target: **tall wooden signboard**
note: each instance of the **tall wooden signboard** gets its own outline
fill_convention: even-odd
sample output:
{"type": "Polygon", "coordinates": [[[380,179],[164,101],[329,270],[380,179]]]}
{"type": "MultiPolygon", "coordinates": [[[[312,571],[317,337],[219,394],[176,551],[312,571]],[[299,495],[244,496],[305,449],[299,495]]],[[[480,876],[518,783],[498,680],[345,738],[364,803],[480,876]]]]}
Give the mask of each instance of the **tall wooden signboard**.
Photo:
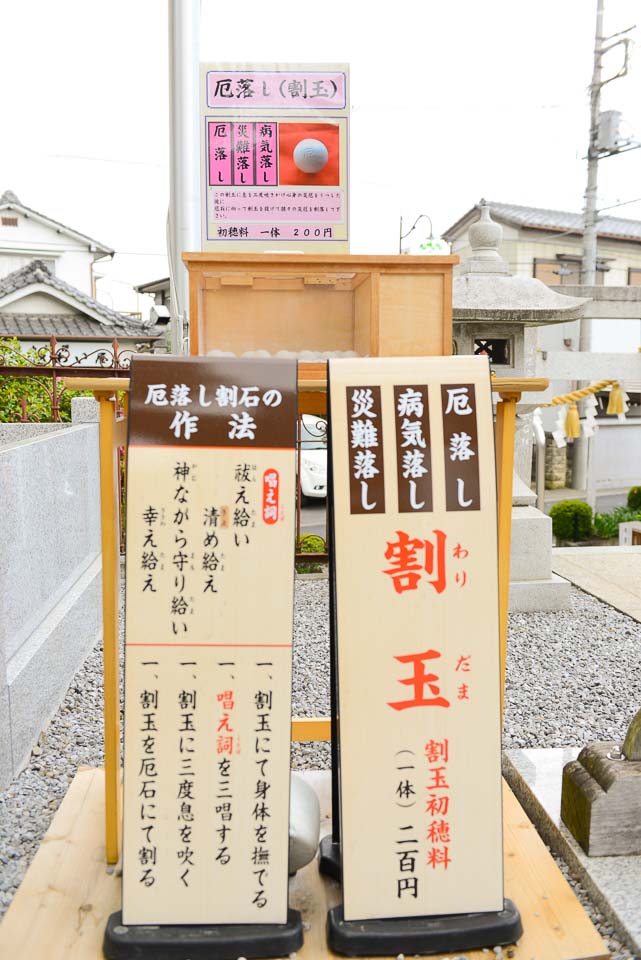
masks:
{"type": "MultiPolygon", "coordinates": [[[[376,942],[366,937],[382,919],[504,913],[500,752],[499,640],[495,469],[490,378],[487,357],[425,358],[329,361],[335,564],[335,629],[340,727],[340,805],[343,906],[330,913],[330,944],[340,952],[375,953],[376,942]]],[[[507,942],[499,939],[439,943],[421,937],[421,922],[412,928],[418,939],[403,941],[392,922],[391,952],[415,952],[507,942]]]]}
{"type": "Polygon", "coordinates": [[[292,361],[135,358],[133,363],[128,456],[125,701],[123,923],[135,936],[151,925],[161,939],[168,924],[175,932],[183,925],[219,925],[213,957],[270,955],[296,948],[302,941],[299,918],[288,917],[287,893],[296,418],[297,414],[297,367],[292,361]],[[276,949],[248,953],[261,939],[261,930],[286,936],[276,949]],[[233,943],[226,954],[221,944],[231,932],[233,943]],[[245,925],[246,943],[238,939],[238,925],[245,925]]]}

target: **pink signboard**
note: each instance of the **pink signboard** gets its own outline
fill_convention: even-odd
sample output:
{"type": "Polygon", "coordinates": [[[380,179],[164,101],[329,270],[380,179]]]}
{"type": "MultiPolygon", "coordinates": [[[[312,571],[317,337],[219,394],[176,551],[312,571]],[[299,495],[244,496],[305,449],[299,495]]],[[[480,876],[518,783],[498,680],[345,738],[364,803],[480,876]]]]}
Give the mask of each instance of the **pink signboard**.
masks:
{"type": "Polygon", "coordinates": [[[268,122],[252,123],[240,123],[216,122],[208,124],[209,170],[208,182],[210,186],[270,186],[277,185],[278,155],[277,124],[268,122]]]}
{"type": "Polygon", "coordinates": [[[209,151],[209,185],[232,185],[232,147],[231,134],[233,125],[229,123],[216,123],[208,125],[209,151]]]}
{"type": "Polygon", "coordinates": [[[203,209],[202,249],[272,251],[278,243],[287,243],[289,250],[348,252],[348,134],[349,112],[348,68],[342,64],[299,65],[203,64],[201,70],[203,209]]]}
{"type": "Polygon", "coordinates": [[[244,223],[274,221],[282,222],[294,220],[309,222],[341,222],[343,217],[342,196],[340,191],[315,191],[275,190],[256,191],[244,190],[216,190],[213,196],[213,216],[215,220],[231,220],[244,223]]]}
{"type": "Polygon", "coordinates": [[[251,107],[273,107],[289,109],[299,109],[302,103],[314,109],[344,109],[346,105],[347,75],[345,71],[304,70],[280,71],[252,70],[209,70],[206,75],[207,107],[235,109],[240,105],[244,108],[251,107]]]}

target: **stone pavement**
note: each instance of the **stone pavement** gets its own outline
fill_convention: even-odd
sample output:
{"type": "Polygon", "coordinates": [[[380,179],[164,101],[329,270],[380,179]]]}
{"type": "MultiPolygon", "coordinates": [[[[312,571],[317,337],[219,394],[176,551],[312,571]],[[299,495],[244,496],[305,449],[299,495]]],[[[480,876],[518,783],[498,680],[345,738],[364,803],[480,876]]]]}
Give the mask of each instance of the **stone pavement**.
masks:
{"type": "Polygon", "coordinates": [[[552,553],[552,570],[586,592],[593,595],[641,623],[641,546],[627,546],[611,547],[587,547],[553,548],[552,553]]]}
{"type": "Polygon", "coordinates": [[[526,813],[545,842],[567,863],[572,875],[580,881],[597,907],[613,925],[618,935],[635,951],[641,951],[641,856],[588,857],[562,822],[560,816],[562,772],[565,764],[575,759],[579,751],[575,748],[509,750],[504,754],[503,773],[526,813]]]}
{"type": "MultiPolygon", "coordinates": [[[[617,857],[590,857],[585,854],[560,819],[562,770],[565,764],[575,758],[578,752],[576,747],[563,748],[511,750],[504,754],[504,775],[545,842],[568,864],[571,874],[581,882],[596,905],[613,925],[619,936],[637,951],[641,951],[641,856],[617,857]]],[[[552,570],[585,591],[641,623],[641,546],[617,547],[588,547],[554,548],[552,552],[552,570]]]]}

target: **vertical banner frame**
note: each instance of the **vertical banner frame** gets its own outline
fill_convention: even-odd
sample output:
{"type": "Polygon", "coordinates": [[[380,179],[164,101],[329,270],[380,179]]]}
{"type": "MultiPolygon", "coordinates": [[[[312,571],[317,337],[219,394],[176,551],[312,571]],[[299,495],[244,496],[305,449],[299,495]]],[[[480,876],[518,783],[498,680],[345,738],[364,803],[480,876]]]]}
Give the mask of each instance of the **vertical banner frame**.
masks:
{"type": "Polygon", "coordinates": [[[123,916],[125,925],[156,925],[169,931],[182,924],[221,924],[248,927],[248,934],[282,931],[292,921],[287,903],[287,887],[293,585],[295,450],[297,403],[297,366],[295,361],[137,358],[133,361],[129,433],[124,859],[123,872],[123,916]],[[249,582],[261,620],[252,622],[249,603],[241,600],[249,582]],[[276,599],[271,590],[274,561],[285,577],[276,599]],[[270,577],[261,576],[266,555],[270,555],[270,577]],[[149,833],[149,843],[138,836],[141,825],[149,833]],[[145,803],[150,822],[139,823],[145,803]],[[140,749],[140,723],[148,723],[140,749]],[[234,838],[234,802],[239,825],[234,838]],[[290,603],[282,603],[282,592],[288,589],[290,603]],[[144,796],[138,789],[144,772],[144,796]],[[268,819],[260,819],[260,803],[268,819]]]}
{"type": "MultiPolygon", "coordinates": [[[[341,778],[340,782],[341,812],[340,840],[343,861],[344,917],[345,921],[395,917],[420,916],[477,911],[501,911],[503,906],[501,797],[500,792],[500,719],[498,595],[495,470],[489,368],[484,358],[452,358],[393,359],[350,361],[330,361],[331,406],[333,471],[335,488],[335,511],[334,526],[336,558],[335,576],[338,582],[336,609],[338,636],[338,690],[340,725],[341,778]],[[357,784],[367,782],[367,762],[362,760],[362,754],[369,751],[360,736],[360,745],[357,750],[354,730],[357,714],[368,717],[368,743],[377,743],[378,761],[375,790],[380,792],[380,761],[385,744],[380,735],[382,722],[388,726],[398,719],[385,718],[380,706],[362,703],[363,697],[376,697],[381,686],[390,694],[387,700],[387,707],[408,697],[411,690],[418,691],[420,686],[411,684],[421,674],[421,696],[435,701],[441,699],[436,678],[429,676],[427,670],[434,664],[401,655],[401,650],[390,650],[389,663],[386,667],[389,677],[378,677],[369,672],[367,683],[361,683],[361,691],[348,670],[349,657],[354,657],[354,648],[360,646],[363,654],[362,633],[369,633],[368,646],[371,657],[380,656],[386,647],[377,625],[385,615],[378,600],[382,590],[389,588],[395,601],[403,599],[403,595],[419,595],[411,587],[417,572],[411,569],[403,582],[399,576],[395,581],[399,591],[391,583],[385,584],[385,573],[394,568],[394,530],[404,531],[409,522],[413,523],[411,539],[422,543],[425,554],[423,568],[420,572],[420,589],[434,594],[429,603],[425,598],[423,606],[414,604],[411,611],[405,611],[407,619],[399,620],[399,629],[416,624],[426,624],[429,643],[423,642],[423,647],[437,647],[434,630],[430,630],[426,615],[430,616],[440,643],[444,641],[443,631],[446,625],[451,629],[461,608],[461,593],[468,584],[466,571],[453,568],[464,564],[452,564],[454,558],[448,555],[449,547],[459,547],[459,561],[476,553],[474,578],[478,581],[475,596],[479,602],[478,590],[481,586],[482,619],[486,619],[485,657],[481,656],[482,647],[473,647],[471,655],[464,651],[459,652],[457,659],[467,656],[462,662],[468,667],[475,661],[480,664],[476,672],[479,682],[477,698],[491,697],[489,724],[475,718],[472,726],[487,740],[486,759],[491,771],[484,778],[477,768],[473,774],[469,771],[470,753],[461,734],[443,721],[442,716],[431,722],[434,735],[429,739],[453,747],[456,741],[467,756],[462,766],[461,756],[449,756],[450,771],[440,771],[440,777],[453,779],[458,789],[451,796],[464,796],[461,780],[469,772],[472,782],[490,783],[485,817],[481,811],[475,820],[483,822],[481,843],[472,852],[472,860],[463,859],[462,874],[470,871],[469,862],[483,862],[483,874],[490,879],[479,892],[474,884],[466,883],[453,867],[455,850],[457,859],[474,846],[473,838],[466,833],[465,821],[474,822],[473,810],[458,809],[440,837],[448,840],[448,828],[454,840],[457,833],[462,838],[458,844],[434,844],[427,851],[425,837],[415,838],[418,846],[415,861],[429,857],[436,850],[432,866],[421,870],[422,886],[429,889],[423,897],[412,897],[416,904],[398,906],[390,896],[372,900],[369,892],[382,884],[367,884],[367,877],[383,874],[381,863],[396,862],[397,858],[381,851],[381,838],[385,831],[385,822],[390,820],[391,811],[379,802],[372,804],[375,810],[364,813],[363,787],[357,784]],[[349,507],[348,480],[343,474],[349,466],[350,452],[359,448],[349,447],[349,413],[346,409],[345,387],[365,388],[369,376],[372,383],[382,384],[382,426],[383,448],[380,452],[385,464],[385,498],[388,514],[365,518],[362,513],[352,514],[349,507]],[[401,447],[396,448],[393,387],[410,384],[425,383],[430,396],[431,461],[433,469],[434,509],[430,514],[420,507],[423,501],[418,500],[415,518],[399,512],[397,495],[399,474],[394,455],[422,449],[411,442],[412,433],[416,437],[415,417],[407,418],[406,432],[408,439],[405,452],[401,447]],[[455,389],[473,383],[479,406],[477,422],[481,434],[476,453],[481,449],[482,509],[467,494],[464,477],[461,498],[463,506],[446,512],[445,476],[458,466],[466,466],[474,454],[468,456],[471,444],[466,445],[474,432],[460,428],[451,447],[452,437],[444,435],[444,421],[440,390],[442,384],[455,389]],[[361,623],[360,634],[353,617],[345,616],[345,595],[354,592],[359,598],[348,601],[360,605],[364,620],[372,617],[368,626],[361,623]],[[371,563],[369,559],[377,549],[365,534],[364,524],[375,525],[380,535],[385,537],[379,557],[371,563]],[[444,559],[451,569],[451,579],[446,586],[440,582],[435,569],[444,559]],[[448,591],[460,591],[453,608],[445,616],[443,608],[439,613],[438,604],[445,602],[448,591]],[[363,598],[355,581],[357,576],[370,585],[369,609],[364,611],[363,598]],[[350,572],[357,559],[349,554],[349,544],[356,542],[359,546],[358,573],[350,572]],[[475,509],[462,525],[460,514],[475,509]],[[390,553],[387,564],[382,551],[386,542],[390,553]],[[364,821],[371,822],[371,833],[362,830],[364,821]],[[363,865],[370,851],[376,862],[363,865]],[[441,530],[442,549],[440,557],[437,530],[441,530]],[[479,529],[475,534],[472,530],[474,515],[479,529]],[[472,549],[467,549],[466,535],[470,545],[475,541],[472,549]],[[449,461],[450,450],[454,450],[454,459],[449,461]],[[404,661],[395,667],[395,659],[404,661]],[[356,753],[361,753],[360,765],[356,753]],[[452,873],[458,874],[452,881],[452,873]]],[[[466,685],[459,683],[453,687],[451,677],[448,682],[450,710],[453,702],[452,692],[466,685]]],[[[422,709],[432,710],[432,718],[447,708],[434,704],[422,709]]],[[[371,458],[360,457],[361,480],[371,458]]],[[[421,641],[420,628],[412,649],[406,653],[416,654],[421,641]]],[[[412,710],[398,709],[395,713],[400,717],[411,715],[412,710]]],[[[459,419],[463,422],[471,422],[470,414],[463,412],[459,419]]],[[[400,728],[407,737],[408,724],[401,723],[400,728]]],[[[367,431],[357,427],[361,440],[367,431]]],[[[440,661],[444,666],[448,655],[444,652],[440,661]]],[[[407,880],[407,872],[400,873],[401,882],[407,880]]],[[[453,393],[454,401],[462,397],[462,393],[453,393]]],[[[457,664],[453,661],[447,669],[455,670],[457,664]]],[[[370,469],[377,470],[377,464],[372,460],[370,469]]],[[[392,850],[397,837],[390,837],[392,850]]],[[[466,406],[459,400],[459,408],[462,412],[466,406]]],[[[434,669],[444,677],[445,667],[441,670],[434,669]]],[[[480,615],[477,602],[474,616],[480,615]]],[[[439,795],[437,789],[428,796],[439,795]]],[[[422,825],[431,830],[430,822],[422,825]]],[[[460,635],[453,645],[461,642],[460,635]]],[[[359,451],[368,453],[368,447],[359,451]]],[[[424,802],[425,790],[420,799],[424,802]]],[[[370,441],[374,435],[369,431],[370,441]]],[[[413,646],[410,639],[406,645],[413,646]]]]}

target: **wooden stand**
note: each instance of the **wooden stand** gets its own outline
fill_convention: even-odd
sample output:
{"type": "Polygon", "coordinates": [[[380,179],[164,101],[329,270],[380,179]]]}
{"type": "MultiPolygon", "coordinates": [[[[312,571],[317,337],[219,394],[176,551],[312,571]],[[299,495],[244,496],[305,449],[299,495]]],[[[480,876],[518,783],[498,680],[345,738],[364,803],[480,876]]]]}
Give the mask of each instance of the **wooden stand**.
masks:
{"type": "MultiPolygon", "coordinates": [[[[100,402],[101,511],[103,613],[105,769],[106,808],[105,819],[107,862],[114,865],[118,860],[120,847],[120,826],[118,745],[120,741],[120,723],[118,661],[118,624],[117,607],[119,568],[117,537],[119,513],[118,480],[116,467],[118,449],[126,444],[126,402],[124,418],[116,419],[116,393],[128,394],[130,381],[125,377],[102,380],[74,378],[74,388],[93,391],[100,402]]],[[[547,379],[514,379],[492,378],[492,389],[498,396],[495,427],[498,498],[498,529],[501,693],[503,697],[507,637],[512,500],[513,455],[517,404],[523,392],[544,391],[548,385],[547,379]]],[[[323,413],[326,409],[326,364],[300,363],[299,368],[299,412],[323,413]]],[[[295,739],[328,739],[329,718],[293,720],[293,725],[298,734],[295,739]]]]}
{"type": "MultiPolygon", "coordinates": [[[[78,772],[0,928],[0,956],[19,960],[101,960],[103,937],[108,917],[121,906],[121,879],[118,870],[105,866],[104,816],[104,771],[86,768],[78,772]]],[[[530,960],[535,957],[547,960],[584,960],[609,957],[605,946],[508,787],[504,784],[504,819],[506,895],[519,904],[525,933],[517,945],[509,950],[513,960],[530,960]]],[[[319,876],[315,860],[295,876],[290,884],[290,905],[301,912],[305,930],[304,945],[296,952],[300,960],[321,960],[335,956],[326,945],[325,921],[328,910],[340,902],[340,886],[319,876]]],[[[324,830],[330,828],[329,813],[331,808],[329,771],[305,774],[320,796],[324,830]]],[[[465,951],[469,960],[486,960],[488,954],[481,951],[465,951]]]]}
{"type": "Polygon", "coordinates": [[[190,350],[193,355],[204,355],[213,350],[231,352],[239,356],[247,351],[262,350],[272,355],[280,351],[352,351],[361,356],[404,356],[449,355],[452,351],[452,270],[458,256],[366,256],[303,254],[297,255],[184,253],[183,258],[190,274],[190,350]]]}
{"type": "MultiPolygon", "coordinates": [[[[121,882],[118,868],[120,819],[118,751],[120,728],[117,661],[118,507],[115,453],[125,442],[125,419],[116,420],[115,392],[129,390],[129,380],[74,380],[75,388],[93,390],[100,400],[105,696],[105,770],[82,769],[75,778],[0,928],[0,955],[19,960],[45,957],[49,960],[100,960],[107,917],[121,907],[121,882]]],[[[529,960],[534,956],[552,960],[583,960],[608,957],[606,947],[511,792],[504,783],[505,892],[520,908],[525,933],[513,951],[514,960],[529,960]]],[[[499,487],[499,536],[501,631],[501,662],[504,669],[507,632],[513,448],[516,406],[522,391],[545,390],[546,380],[495,380],[492,388],[498,395],[496,432],[499,487]]],[[[328,909],[340,903],[340,886],[320,877],[314,860],[291,881],[290,906],[301,911],[305,927],[305,942],[298,954],[301,960],[317,960],[334,956],[326,945],[325,922],[328,909]]],[[[302,364],[300,372],[301,405],[308,402],[315,410],[324,404],[326,384],[321,366],[302,364]]],[[[291,731],[294,740],[330,740],[329,718],[294,718],[291,731]]],[[[320,795],[324,834],[331,830],[331,787],[329,771],[306,774],[320,795]]],[[[485,952],[466,952],[470,960],[485,960],[485,952]]]]}

